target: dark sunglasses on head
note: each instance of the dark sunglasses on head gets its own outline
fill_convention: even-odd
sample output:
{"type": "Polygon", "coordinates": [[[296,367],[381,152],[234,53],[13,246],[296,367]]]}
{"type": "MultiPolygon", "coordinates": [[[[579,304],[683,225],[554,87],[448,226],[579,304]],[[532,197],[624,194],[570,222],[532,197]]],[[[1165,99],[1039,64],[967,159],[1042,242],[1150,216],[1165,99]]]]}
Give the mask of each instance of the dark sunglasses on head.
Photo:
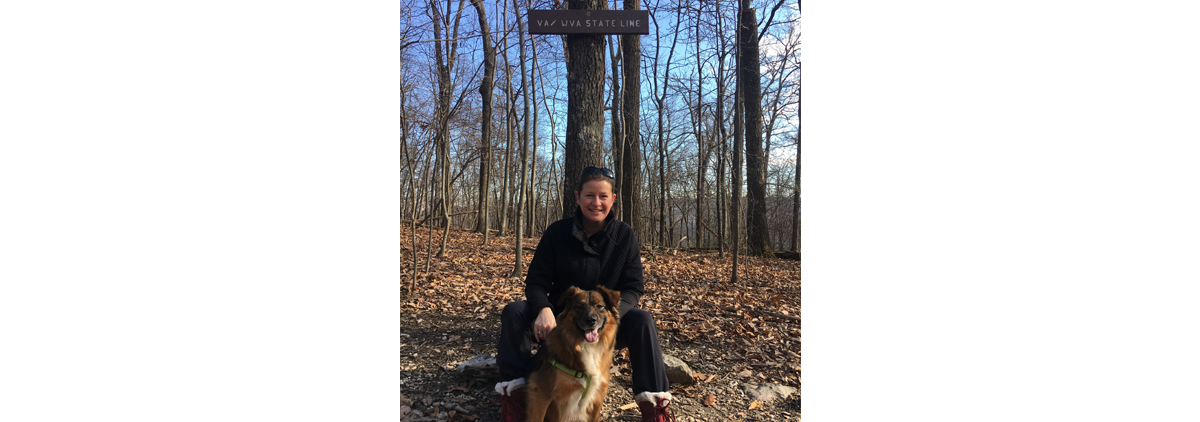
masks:
{"type": "Polygon", "coordinates": [[[608,178],[615,179],[615,173],[611,170],[607,168],[597,167],[586,167],[581,173],[581,177],[589,175],[597,172],[604,176],[608,178]]]}

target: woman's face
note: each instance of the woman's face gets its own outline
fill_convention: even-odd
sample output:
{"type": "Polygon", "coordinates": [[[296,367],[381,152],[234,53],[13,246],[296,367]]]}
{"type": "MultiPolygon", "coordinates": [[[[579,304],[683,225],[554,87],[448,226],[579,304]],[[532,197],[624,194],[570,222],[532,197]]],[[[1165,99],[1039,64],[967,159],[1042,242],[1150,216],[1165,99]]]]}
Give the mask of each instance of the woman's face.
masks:
{"type": "Polygon", "coordinates": [[[602,180],[587,181],[582,187],[582,190],[576,192],[577,200],[577,204],[580,208],[585,219],[589,221],[598,223],[604,221],[610,211],[616,195],[612,191],[611,185],[608,181],[602,180]]]}

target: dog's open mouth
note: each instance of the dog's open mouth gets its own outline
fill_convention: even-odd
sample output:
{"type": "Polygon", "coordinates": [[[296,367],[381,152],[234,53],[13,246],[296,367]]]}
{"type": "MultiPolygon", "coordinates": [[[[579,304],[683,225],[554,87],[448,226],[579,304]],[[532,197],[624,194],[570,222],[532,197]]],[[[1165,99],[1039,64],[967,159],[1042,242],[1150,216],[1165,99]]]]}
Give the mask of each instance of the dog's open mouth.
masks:
{"type": "Polygon", "coordinates": [[[593,343],[599,340],[599,328],[593,328],[584,331],[585,340],[590,343],[593,343]]]}

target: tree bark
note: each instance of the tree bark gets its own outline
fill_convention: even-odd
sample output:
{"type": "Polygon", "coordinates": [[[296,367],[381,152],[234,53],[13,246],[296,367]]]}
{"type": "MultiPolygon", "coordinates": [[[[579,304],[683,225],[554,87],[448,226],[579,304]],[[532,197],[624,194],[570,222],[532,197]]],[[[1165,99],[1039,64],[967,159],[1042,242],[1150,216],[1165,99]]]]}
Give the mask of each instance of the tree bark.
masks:
{"type": "Polygon", "coordinates": [[[721,10],[721,2],[716,2],[715,14],[719,44],[717,83],[717,95],[715,117],[715,125],[718,129],[718,141],[719,147],[717,173],[717,186],[718,238],[719,258],[724,258],[726,253],[726,235],[728,220],[728,202],[726,198],[726,176],[727,136],[724,111],[726,91],[726,72],[725,67],[726,53],[725,32],[722,24],[724,20],[721,10]]]}
{"type": "MultiPolygon", "coordinates": [[[[731,215],[731,235],[733,247],[733,259],[731,283],[736,285],[738,281],[739,257],[741,239],[740,226],[740,209],[742,186],[742,153],[744,132],[743,115],[744,104],[743,97],[744,88],[743,83],[744,76],[741,71],[743,59],[742,43],[743,31],[739,30],[736,33],[736,63],[737,69],[735,81],[735,100],[733,166],[732,170],[733,184],[731,215]]],[[[743,8],[739,6],[737,15],[738,26],[741,26],[743,8]]]]}
{"type": "Polygon", "coordinates": [[[623,157],[623,138],[621,106],[621,76],[619,43],[613,42],[612,35],[607,36],[609,55],[611,62],[611,78],[612,82],[610,96],[610,127],[613,169],[618,170],[614,181],[613,192],[617,196],[610,212],[616,213],[617,218],[620,219],[621,215],[623,197],[620,190],[621,186],[621,181],[624,175],[620,170],[623,157]]]}
{"type": "Polygon", "coordinates": [[[697,249],[703,246],[705,237],[701,229],[704,222],[703,214],[704,184],[707,166],[708,152],[702,134],[703,104],[703,78],[704,73],[702,69],[700,22],[703,15],[703,2],[700,2],[697,8],[697,18],[694,24],[695,34],[696,74],[696,99],[692,113],[693,133],[697,146],[696,184],[695,191],[695,207],[696,213],[694,221],[693,242],[697,249]]]}
{"type": "MultiPolygon", "coordinates": [[[[571,34],[567,36],[569,56],[567,63],[568,100],[563,191],[563,218],[573,216],[576,207],[574,199],[575,185],[582,170],[589,166],[602,166],[603,108],[597,105],[603,104],[604,78],[605,73],[604,40],[603,35],[571,34]]],[[[568,8],[572,10],[607,10],[607,3],[602,0],[568,0],[568,8]]]]}
{"type": "MultiPolygon", "coordinates": [[[[621,35],[624,75],[624,95],[622,124],[624,131],[622,160],[619,171],[622,175],[620,179],[621,183],[622,219],[632,227],[635,233],[639,233],[644,224],[641,218],[641,209],[640,174],[642,158],[639,122],[640,122],[641,52],[640,35],[636,34],[621,35]]],[[[624,0],[624,10],[640,10],[640,0],[624,0]]]]}
{"type": "Polygon", "coordinates": [[[667,247],[667,219],[666,215],[667,203],[667,188],[665,178],[666,159],[667,151],[665,139],[664,116],[666,111],[665,104],[670,78],[670,67],[679,33],[678,29],[682,16],[682,7],[676,9],[676,28],[663,73],[661,77],[657,77],[659,50],[658,46],[661,42],[660,33],[656,20],[654,20],[656,39],[654,70],[656,77],[654,81],[656,89],[658,81],[662,80],[662,87],[661,91],[656,90],[655,95],[659,95],[655,100],[657,111],[657,142],[659,155],[658,170],[659,216],[658,223],[658,245],[667,247]]]}
{"type": "Polygon", "coordinates": [[[525,35],[523,21],[520,14],[520,6],[518,1],[514,0],[513,5],[518,31],[519,60],[521,69],[521,77],[523,92],[524,109],[523,126],[521,137],[521,167],[520,186],[516,207],[517,211],[515,249],[515,263],[511,277],[520,277],[523,272],[523,252],[522,247],[525,224],[524,220],[525,210],[524,202],[528,196],[526,190],[530,117],[530,91],[526,61],[525,46],[525,35]]]}
{"type": "Polygon", "coordinates": [[[525,231],[526,236],[532,237],[536,223],[536,206],[538,196],[536,188],[536,173],[538,156],[538,118],[536,98],[537,94],[536,74],[538,70],[536,64],[538,60],[536,42],[530,33],[531,60],[532,64],[529,69],[529,95],[532,102],[532,132],[531,136],[532,152],[529,159],[530,163],[528,173],[528,181],[527,218],[528,222],[525,231]]]}
{"type": "Polygon", "coordinates": [[[766,214],[766,190],[765,171],[766,161],[763,154],[760,67],[755,9],[749,7],[750,0],[742,0],[742,13],[739,31],[743,45],[740,71],[742,78],[745,114],[746,172],[748,194],[747,219],[747,253],[757,256],[774,256],[769,241],[766,214]]]}
{"type": "MultiPolygon", "coordinates": [[[[401,112],[400,116],[401,128],[401,141],[409,178],[409,194],[414,203],[410,214],[410,219],[415,220],[417,209],[415,202],[417,196],[414,166],[414,161],[410,153],[409,140],[409,123],[407,119],[407,112],[406,101],[408,89],[402,78],[400,98],[401,112]]],[[[417,277],[418,258],[417,253],[417,226],[414,222],[411,227],[412,259],[411,278],[407,292],[411,295],[415,288],[417,277]]],[[[404,56],[403,52],[400,56],[400,65],[401,75],[404,74],[404,56]]],[[[406,38],[404,33],[400,42],[405,42],[406,38]]]]}
{"type": "Polygon", "coordinates": [[[510,162],[512,150],[513,114],[515,110],[513,90],[513,80],[511,67],[508,58],[508,38],[507,1],[501,7],[502,25],[505,29],[503,40],[503,51],[504,67],[507,85],[504,90],[506,102],[505,119],[505,150],[503,170],[499,216],[499,227],[498,236],[502,237],[507,234],[508,222],[511,171],[510,170],[510,162]]]}
{"type": "Polygon", "coordinates": [[[448,13],[438,10],[434,1],[430,2],[433,20],[435,42],[435,54],[437,61],[438,82],[437,123],[437,138],[439,153],[439,166],[441,170],[440,184],[441,208],[443,219],[443,235],[437,257],[444,259],[448,240],[448,232],[452,223],[449,208],[450,195],[449,178],[449,123],[451,110],[451,96],[453,88],[451,76],[457,59],[458,35],[464,0],[460,0],[451,30],[448,13]],[[442,40],[442,23],[446,24],[446,38],[442,40]]]}
{"type": "Polygon", "coordinates": [[[799,252],[800,222],[800,197],[801,185],[800,142],[801,136],[798,128],[796,136],[796,152],[795,177],[793,191],[793,203],[792,228],[791,251],[799,252]]]}
{"type": "Polygon", "coordinates": [[[482,233],[484,245],[489,241],[488,190],[490,182],[491,158],[491,128],[493,109],[493,95],[496,61],[495,49],[492,43],[484,6],[482,0],[471,0],[472,4],[476,9],[481,30],[482,41],[485,59],[484,66],[484,77],[479,90],[482,97],[481,124],[481,157],[478,193],[479,197],[477,208],[478,212],[476,231],[482,233]]]}

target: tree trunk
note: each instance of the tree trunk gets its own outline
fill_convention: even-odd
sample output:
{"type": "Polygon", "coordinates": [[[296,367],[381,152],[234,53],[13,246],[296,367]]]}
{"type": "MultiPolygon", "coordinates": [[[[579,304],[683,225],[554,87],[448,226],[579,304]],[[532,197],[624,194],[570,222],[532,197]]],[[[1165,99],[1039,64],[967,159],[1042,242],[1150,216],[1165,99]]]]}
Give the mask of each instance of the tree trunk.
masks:
{"type": "MultiPolygon", "coordinates": [[[[544,229],[550,222],[550,209],[559,210],[561,207],[557,204],[550,201],[556,196],[551,194],[556,190],[552,187],[557,186],[557,151],[558,143],[556,121],[555,116],[550,110],[547,97],[543,92],[542,100],[545,110],[550,121],[551,130],[549,140],[551,144],[551,155],[549,175],[544,186],[544,190],[545,204],[543,210],[543,220],[545,225],[541,226],[540,231],[544,231],[544,229]]],[[[534,65],[538,75],[541,79],[540,85],[545,86],[544,72],[541,68],[539,63],[536,59],[536,46],[534,49],[534,65]]]]}
{"type": "MultiPolygon", "coordinates": [[[[701,227],[704,223],[703,215],[704,181],[707,166],[706,164],[707,152],[702,133],[703,105],[703,71],[696,71],[697,93],[692,115],[693,132],[697,145],[697,153],[695,199],[695,207],[696,213],[694,222],[693,243],[698,248],[704,244],[704,235],[701,227]]],[[[694,25],[695,33],[695,49],[697,69],[702,69],[700,23],[702,16],[703,1],[697,7],[697,18],[694,25]]]]}
{"type": "MultiPolygon", "coordinates": [[[[574,199],[575,183],[584,167],[602,165],[602,137],[604,120],[603,109],[597,104],[603,104],[604,78],[605,73],[604,40],[603,35],[571,34],[567,36],[569,55],[567,65],[568,101],[563,192],[563,218],[573,216],[576,207],[574,199]]],[[[607,3],[602,0],[568,0],[568,8],[572,10],[607,10],[607,3]]]]}
{"type": "Polygon", "coordinates": [[[488,189],[490,181],[491,159],[491,128],[493,109],[493,94],[496,60],[495,48],[492,43],[484,6],[482,0],[470,0],[477,12],[480,26],[485,59],[484,68],[484,77],[479,90],[482,97],[481,124],[481,157],[478,194],[479,198],[477,208],[478,213],[476,231],[483,234],[483,244],[487,243],[489,238],[488,189]]]}
{"type": "MultiPolygon", "coordinates": [[[[741,239],[740,226],[740,208],[742,185],[742,153],[744,132],[743,115],[744,104],[743,97],[743,80],[744,76],[741,71],[743,59],[742,44],[743,31],[737,30],[736,64],[737,68],[735,83],[735,94],[734,137],[732,180],[733,189],[731,201],[731,242],[733,246],[733,260],[731,280],[731,284],[738,284],[739,257],[741,239]]],[[[741,26],[743,8],[739,6],[737,15],[738,26],[741,26]]]]}
{"type": "Polygon", "coordinates": [[[430,1],[430,8],[432,12],[435,44],[435,57],[437,61],[438,85],[438,96],[436,117],[437,123],[437,139],[439,154],[438,164],[441,170],[440,184],[441,206],[443,225],[443,234],[440,248],[437,254],[438,258],[444,258],[448,239],[448,231],[452,224],[449,208],[450,195],[449,178],[449,124],[451,109],[451,94],[453,90],[451,77],[457,57],[458,35],[462,11],[465,0],[460,0],[455,16],[452,30],[448,14],[436,8],[436,2],[430,1]],[[442,23],[446,24],[446,38],[442,40],[442,23]]]}
{"type": "Polygon", "coordinates": [[[793,191],[793,203],[792,228],[791,251],[799,252],[800,222],[800,197],[801,185],[800,142],[801,138],[800,131],[798,128],[796,136],[796,152],[795,177],[793,191]]]}
{"type": "Polygon", "coordinates": [[[523,90],[524,109],[523,126],[521,136],[521,167],[520,188],[518,192],[518,200],[515,208],[517,209],[515,249],[515,263],[511,277],[521,277],[523,270],[523,254],[522,247],[525,225],[524,220],[525,210],[524,201],[528,196],[526,190],[530,117],[530,99],[527,67],[526,63],[524,26],[521,18],[519,2],[514,0],[513,5],[518,31],[519,60],[521,69],[521,78],[523,90]]]}
{"type": "Polygon", "coordinates": [[[653,81],[656,89],[655,95],[660,95],[656,98],[657,116],[657,141],[659,157],[658,170],[659,216],[658,223],[658,245],[667,247],[667,219],[666,215],[667,201],[667,188],[665,179],[666,159],[667,152],[664,129],[665,100],[668,92],[670,68],[674,50],[677,43],[679,33],[678,29],[681,21],[683,8],[679,6],[676,10],[676,28],[663,73],[661,77],[657,74],[659,51],[658,45],[662,42],[658,36],[661,32],[657,25],[658,21],[654,20],[656,39],[654,70],[656,76],[653,81]],[[657,84],[659,80],[663,81],[661,91],[657,91],[657,84]]]}
{"type": "Polygon", "coordinates": [[[532,237],[536,223],[536,205],[537,201],[536,176],[538,153],[538,117],[536,100],[537,94],[536,87],[540,85],[535,84],[537,68],[537,43],[530,34],[531,60],[533,64],[529,69],[529,93],[532,103],[532,132],[531,136],[532,150],[530,157],[529,173],[528,178],[527,219],[528,223],[525,230],[525,236],[532,237]]]}
{"type": "Polygon", "coordinates": [[[718,238],[719,258],[725,258],[726,249],[726,235],[728,220],[728,202],[726,198],[726,167],[727,145],[726,141],[727,135],[724,112],[726,89],[725,63],[726,57],[726,47],[723,25],[724,19],[721,10],[720,2],[715,3],[716,8],[715,12],[719,45],[717,81],[717,94],[715,118],[715,125],[718,129],[718,141],[719,147],[717,173],[717,188],[718,238]]]}
{"type": "MultiPolygon", "coordinates": [[[[411,278],[407,293],[411,295],[415,288],[417,277],[418,258],[417,253],[417,233],[416,218],[417,208],[415,203],[417,198],[414,165],[414,161],[410,153],[409,140],[409,130],[410,126],[407,117],[406,99],[408,90],[402,80],[400,96],[400,105],[401,141],[409,178],[409,195],[413,200],[413,206],[410,213],[410,219],[412,223],[411,229],[412,233],[411,237],[412,257],[411,278]]],[[[400,54],[400,65],[401,75],[404,75],[404,54],[400,54]]],[[[402,35],[401,43],[405,42],[406,38],[402,35]]]]}
{"type": "Polygon", "coordinates": [[[611,61],[611,78],[612,82],[610,96],[610,126],[613,169],[618,170],[612,187],[613,193],[617,195],[610,212],[616,213],[616,217],[620,219],[621,215],[623,195],[621,195],[621,181],[624,175],[620,170],[623,157],[623,136],[621,106],[621,91],[620,44],[613,42],[613,38],[610,34],[607,38],[609,54],[611,61]]]}
{"type": "Polygon", "coordinates": [[[513,114],[515,110],[513,90],[513,80],[511,68],[508,58],[508,38],[507,1],[501,8],[501,15],[503,19],[503,27],[506,28],[503,40],[503,55],[507,86],[504,91],[506,100],[505,131],[505,148],[503,178],[501,188],[501,195],[499,217],[499,229],[498,236],[502,237],[506,235],[508,226],[508,221],[510,185],[510,162],[512,151],[513,114]]]}
{"type": "MultiPolygon", "coordinates": [[[[622,125],[624,130],[622,161],[620,166],[621,182],[622,220],[628,223],[637,234],[643,226],[640,210],[641,206],[640,175],[642,157],[639,124],[640,120],[641,55],[640,34],[621,35],[624,75],[624,96],[622,125]]],[[[640,10],[640,0],[624,0],[624,10],[640,10]]]]}
{"type": "Polygon", "coordinates": [[[749,0],[742,0],[742,14],[739,29],[742,45],[742,57],[740,71],[742,78],[745,114],[746,171],[748,195],[747,218],[747,250],[749,254],[757,256],[774,256],[769,241],[766,214],[766,203],[765,158],[763,154],[760,64],[758,52],[757,23],[755,16],[755,9],[749,7],[749,0]]]}

